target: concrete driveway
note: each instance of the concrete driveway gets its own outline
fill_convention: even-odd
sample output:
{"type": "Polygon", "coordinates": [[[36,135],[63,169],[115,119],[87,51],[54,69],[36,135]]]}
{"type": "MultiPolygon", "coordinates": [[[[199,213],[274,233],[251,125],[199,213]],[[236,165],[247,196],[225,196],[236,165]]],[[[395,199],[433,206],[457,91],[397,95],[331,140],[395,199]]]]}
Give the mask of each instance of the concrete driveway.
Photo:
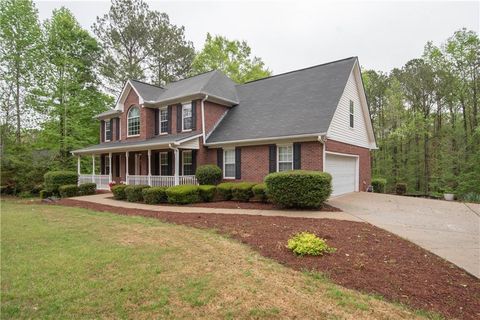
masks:
{"type": "Polygon", "coordinates": [[[362,220],[382,228],[403,237],[459,266],[480,279],[480,204],[466,204],[455,202],[369,193],[352,193],[330,199],[329,203],[362,220]]]}

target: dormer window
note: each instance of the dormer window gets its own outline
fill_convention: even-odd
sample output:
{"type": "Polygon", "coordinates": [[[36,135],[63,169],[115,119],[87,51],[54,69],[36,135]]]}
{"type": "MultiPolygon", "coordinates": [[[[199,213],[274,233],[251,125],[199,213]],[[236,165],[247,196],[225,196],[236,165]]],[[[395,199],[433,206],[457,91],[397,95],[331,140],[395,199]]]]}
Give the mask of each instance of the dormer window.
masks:
{"type": "Polygon", "coordinates": [[[136,136],[140,134],[140,112],[139,108],[135,106],[135,107],[130,108],[130,109],[127,116],[127,136],[136,136]]]}
{"type": "Polygon", "coordinates": [[[188,131],[192,129],[192,104],[190,103],[186,104],[183,104],[182,107],[182,131],[188,131]]]}
{"type": "Polygon", "coordinates": [[[349,116],[350,128],[353,128],[354,126],[354,103],[351,99],[350,101],[349,112],[349,116]]]}
{"type": "Polygon", "coordinates": [[[164,134],[168,133],[168,109],[166,108],[162,109],[161,108],[159,114],[160,120],[160,134],[164,134]]]}
{"type": "Polygon", "coordinates": [[[112,132],[111,129],[111,121],[109,120],[105,120],[105,124],[104,126],[105,130],[104,134],[105,138],[105,141],[111,141],[112,132]]]}

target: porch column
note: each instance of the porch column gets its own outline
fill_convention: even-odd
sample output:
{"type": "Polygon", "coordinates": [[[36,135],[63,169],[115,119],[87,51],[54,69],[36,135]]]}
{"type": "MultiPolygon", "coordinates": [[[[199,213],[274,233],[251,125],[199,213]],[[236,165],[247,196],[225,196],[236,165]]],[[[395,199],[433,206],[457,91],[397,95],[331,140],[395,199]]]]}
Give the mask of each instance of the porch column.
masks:
{"type": "Polygon", "coordinates": [[[92,154],[92,182],[95,183],[95,154],[92,154]]]}
{"type": "Polygon", "coordinates": [[[174,179],[174,183],[175,185],[179,185],[179,172],[180,168],[179,161],[179,149],[174,149],[175,168],[174,179]]]}
{"type": "Polygon", "coordinates": [[[125,183],[128,184],[130,183],[128,183],[129,171],[129,153],[127,150],[126,155],[126,160],[125,164],[126,176],[125,174],[126,179],[125,183]]]}
{"type": "Polygon", "coordinates": [[[151,151],[152,150],[148,149],[148,184],[149,186],[153,185],[151,183],[151,151]]]}
{"type": "Polygon", "coordinates": [[[112,154],[110,151],[109,156],[109,182],[112,182],[113,181],[112,166],[112,154]]]}
{"type": "Polygon", "coordinates": [[[81,168],[80,155],[77,155],[77,173],[79,178],[78,181],[78,185],[80,185],[80,182],[81,168]]]}

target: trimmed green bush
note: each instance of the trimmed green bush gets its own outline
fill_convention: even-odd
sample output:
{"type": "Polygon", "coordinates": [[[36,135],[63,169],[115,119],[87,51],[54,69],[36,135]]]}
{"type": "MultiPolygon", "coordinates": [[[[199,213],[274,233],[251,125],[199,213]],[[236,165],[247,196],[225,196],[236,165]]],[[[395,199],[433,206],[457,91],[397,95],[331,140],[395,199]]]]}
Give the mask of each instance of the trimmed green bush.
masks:
{"type": "Polygon", "coordinates": [[[142,191],[144,201],[148,204],[156,204],[163,203],[167,202],[166,187],[158,186],[160,187],[156,187],[144,188],[142,191]]]}
{"type": "Polygon", "coordinates": [[[79,191],[79,189],[77,185],[72,184],[70,185],[63,185],[59,187],[59,193],[62,198],[73,197],[78,195],[79,191]]]}
{"type": "Polygon", "coordinates": [[[234,183],[232,182],[225,182],[218,185],[217,186],[217,193],[222,199],[223,200],[231,200],[232,198],[232,188],[234,183]]]}
{"type": "Polygon", "coordinates": [[[59,194],[59,187],[65,185],[77,185],[78,181],[78,174],[74,172],[68,171],[49,171],[44,176],[44,185],[46,190],[55,194],[59,194]]]}
{"type": "Polygon", "coordinates": [[[202,165],[197,168],[196,171],[195,175],[197,180],[200,185],[216,185],[220,183],[222,179],[222,169],[215,165],[202,165]]]}
{"type": "Polygon", "coordinates": [[[111,190],[113,194],[115,200],[126,200],[126,195],[125,190],[127,186],[127,185],[122,184],[118,184],[111,187],[111,190]]]}
{"type": "Polygon", "coordinates": [[[45,199],[53,195],[52,194],[52,193],[46,190],[41,190],[39,194],[39,195],[41,199],[45,199]]]}
{"type": "Polygon", "coordinates": [[[282,172],[272,173],[265,177],[265,182],[268,192],[269,199],[275,204],[288,208],[316,208],[321,207],[330,195],[332,190],[331,181],[331,175],[325,172],[296,170],[282,172]]]}
{"type": "Polygon", "coordinates": [[[259,183],[261,184],[257,184],[252,187],[252,191],[255,199],[264,202],[266,202],[268,198],[267,195],[266,184],[264,183],[259,183]]]}
{"type": "Polygon", "coordinates": [[[249,201],[249,199],[253,197],[252,187],[256,184],[255,183],[247,182],[242,182],[238,183],[234,183],[231,188],[232,196],[232,200],[247,202],[249,201]]]}
{"type": "Polygon", "coordinates": [[[308,255],[312,255],[316,256],[325,254],[326,253],[331,253],[336,251],[336,249],[328,246],[325,240],[318,237],[314,234],[306,232],[302,232],[295,235],[288,240],[287,247],[291,250],[296,254],[301,256],[308,255]]]}
{"type": "Polygon", "coordinates": [[[79,195],[83,196],[84,195],[92,195],[96,193],[96,184],[94,183],[83,183],[78,186],[79,191],[79,195]]]}
{"type": "Polygon", "coordinates": [[[374,178],[371,183],[373,188],[373,192],[378,193],[385,193],[386,191],[386,183],[387,183],[386,179],[382,178],[374,178]]]}
{"type": "Polygon", "coordinates": [[[395,193],[398,195],[405,195],[407,190],[407,186],[406,183],[398,183],[396,184],[395,193]]]}
{"type": "Polygon", "coordinates": [[[214,199],[216,191],[216,186],[212,185],[200,185],[199,188],[199,193],[200,199],[204,202],[210,202],[214,199]]]}
{"type": "Polygon", "coordinates": [[[200,201],[199,186],[186,184],[187,185],[180,185],[167,188],[166,192],[169,203],[176,204],[185,204],[194,203],[200,201]]]}
{"type": "Polygon", "coordinates": [[[143,200],[143,190],[151,187],[147,185],[128,185],[125,189],[126,200],[130,202],[142,202],[143,200]]]}

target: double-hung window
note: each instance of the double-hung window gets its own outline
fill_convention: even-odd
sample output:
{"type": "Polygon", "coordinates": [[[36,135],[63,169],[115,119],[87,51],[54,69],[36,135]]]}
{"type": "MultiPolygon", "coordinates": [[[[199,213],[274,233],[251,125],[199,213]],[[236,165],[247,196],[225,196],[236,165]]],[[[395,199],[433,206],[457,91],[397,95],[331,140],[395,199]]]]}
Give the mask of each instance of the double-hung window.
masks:
{"type": "Polygon", "coordinates": [[[162,109],[161,108],[159,114],[160,120],[159,118],[160,128],[160,134],[164,134],[168,133],[168,109],[166,108],[162,109]]]}
{"type": "Polygon", "coordinates": [[[225,149],[224,152],[224,178],[235,178],[235,149],[225,149]]]}
{"type": "Polygon", "coordinates": [[[285,171],[292,170],[293,168],[293,146],[291,145],[286,145],[282,146],[278,146],[277,151],[278,156],[277,157],[277,170],[280,171],[285,171]]]}
{"type": "Polygon", "coordinates": [[[106,141],[110,141],[111,139],[111,135],[112,133],[111,128],[111,124],[110,120],[104,122],[105,130],[104,134],[105,140],[106,141]]]}
{"type": "Polygon", "coordinates": [[[193,104],[190,103],[182,105],[182,131],[187,131],[192,129],[192,105],[193,104]]]}
{"type": "Polygon", "coordinates": [[[350,101],[349,110],[349,116],[350,128],[353,128],[354,126],[354,103],[351,99],[350,101]]]}
{"type": "Polygon", "coordinates": [[[192,175],[196,174],[193,172],[193,165],[192,152],[191,150],[187,150],[182,152],[182,161],[183,175],[192,175]]]}
{"type": "Polygon", "coordinates": [[[168,152],[160,152],[160,175],[165,176],[170,174],[169,170],[168,161],[168,152]]]}
{"type": "Polygon", "coordinates": [[[138,107],[133,107],[129,110],[127,118],[127,135],[130,136],[135,136],[140,134],[140,111],[138,107]]]}

